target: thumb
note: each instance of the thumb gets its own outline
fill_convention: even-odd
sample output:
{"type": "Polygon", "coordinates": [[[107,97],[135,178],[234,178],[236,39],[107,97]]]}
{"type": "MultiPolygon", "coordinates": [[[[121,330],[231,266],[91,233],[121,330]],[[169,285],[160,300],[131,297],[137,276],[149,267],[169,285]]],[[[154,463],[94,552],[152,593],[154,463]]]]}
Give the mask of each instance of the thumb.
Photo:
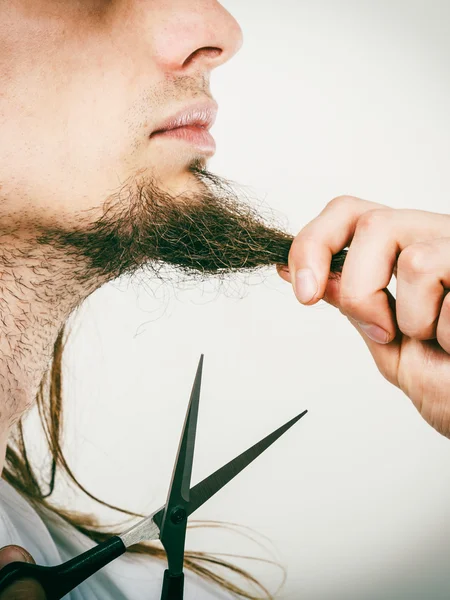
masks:
{"type": "MultiPolygon", "coordinates": [[[[46,600],[46,596],[43,589],[38,582],[32,579],[24,579],[14,583],[3,592],[0,596],[0,600],[46,600]]],[[[12,562],[18,561],[35,564],[35,562],[28,552],[19,546],[11,545],[0,549],[0,569],[12,562]]]]}

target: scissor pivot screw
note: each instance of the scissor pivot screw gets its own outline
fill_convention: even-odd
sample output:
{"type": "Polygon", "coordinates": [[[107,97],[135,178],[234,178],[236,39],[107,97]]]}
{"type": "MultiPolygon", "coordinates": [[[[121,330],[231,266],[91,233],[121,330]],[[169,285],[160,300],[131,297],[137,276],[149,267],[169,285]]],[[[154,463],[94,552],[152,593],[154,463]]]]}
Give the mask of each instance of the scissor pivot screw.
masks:
{"type": "Polygon", "coordinates": [[[179,507],[174,509],[173,510],[170,517],[173,524],[179,524],[183,522],[187,519],[187,514],[184,508],[179,507]]]}

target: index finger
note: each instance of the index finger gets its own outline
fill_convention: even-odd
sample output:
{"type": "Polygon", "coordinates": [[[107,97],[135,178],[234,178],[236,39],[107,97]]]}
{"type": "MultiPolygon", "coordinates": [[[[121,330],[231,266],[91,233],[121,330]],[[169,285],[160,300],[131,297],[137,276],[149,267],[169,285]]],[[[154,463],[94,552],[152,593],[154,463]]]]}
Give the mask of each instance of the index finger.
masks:
{"type": "Polygon", "coordinates": [[[312,305],[319,301],[324,296],[328,281],[332,256],[350,244],[355,232],[356,224],[362,214],[376,208],[388,208],[384,205],[350,196],[340,196],[329,202],[319,215],[304,227],[295,238],[290,249],[288,260],[291,281],[298,299],[304,304],[312,305]],[[311,270],[315,278],[316,290],[308,300],[302,292],[306,292],[305,277],[307,270],[311,270]]]}

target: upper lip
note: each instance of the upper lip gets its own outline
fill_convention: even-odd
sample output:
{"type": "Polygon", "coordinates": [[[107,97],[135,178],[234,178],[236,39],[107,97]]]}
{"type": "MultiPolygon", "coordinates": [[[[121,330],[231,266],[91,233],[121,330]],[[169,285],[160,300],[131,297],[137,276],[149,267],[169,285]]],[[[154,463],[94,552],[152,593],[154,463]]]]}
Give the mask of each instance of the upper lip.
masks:
{"type": "Polygon", "coordinates": [[[192,126],[208,130],[212,127],[216,119],[218,108],[217,103],[210,101],[206,102],[198,103],[182,110],[181,110],[158,125],[151,135],[186,126],[192,126]]]}

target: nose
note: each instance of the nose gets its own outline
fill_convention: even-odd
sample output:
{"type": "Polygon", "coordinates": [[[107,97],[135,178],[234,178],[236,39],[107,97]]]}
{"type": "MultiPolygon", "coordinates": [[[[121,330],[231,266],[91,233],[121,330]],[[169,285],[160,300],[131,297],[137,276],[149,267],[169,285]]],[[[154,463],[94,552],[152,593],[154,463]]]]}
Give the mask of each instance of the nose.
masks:
{"type": "Polygon", "coordinates": [[[196,71],[210,71],[226,62],[239,51],[243,41],[242,30],[232,15],[217,0],[178,0],[163,4],[169,7],[158,15],[159,26],[153,38],[155,45],[156,58],[161,68],[166,72],[188,75],[196,71]]]}

